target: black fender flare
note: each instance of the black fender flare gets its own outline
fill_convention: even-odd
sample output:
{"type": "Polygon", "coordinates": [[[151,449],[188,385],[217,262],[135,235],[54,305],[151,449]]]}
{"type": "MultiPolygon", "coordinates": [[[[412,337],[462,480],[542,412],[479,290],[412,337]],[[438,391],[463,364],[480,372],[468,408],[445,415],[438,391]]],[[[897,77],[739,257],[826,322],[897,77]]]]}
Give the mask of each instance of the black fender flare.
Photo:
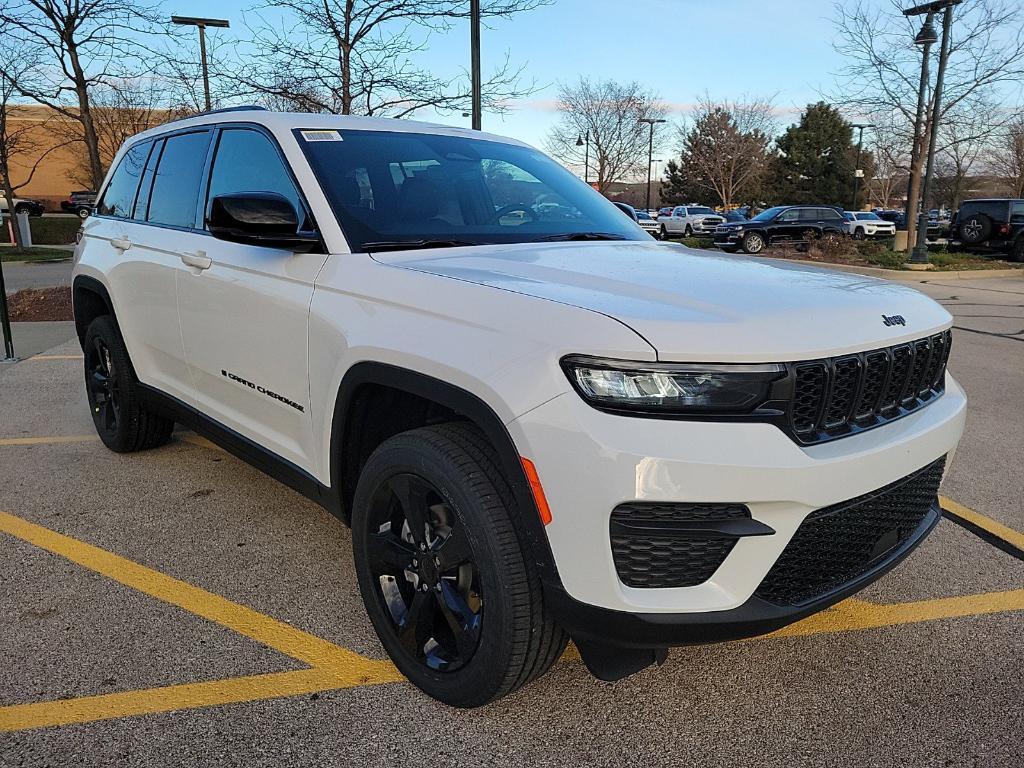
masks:
{"type": "Polygon", "coordinates": [[[72,289],[72,298],[73,316],[80,345],[84,344],[84,339],[88,324],[85,314],[85,308],[75,298],[81,290],[98,296],[105,306],[115,325],[120,335],[120,331],[117,318],[109,292],[106,286],[96,278],[85,275],[79,275],[74,278],[72,289]]]}
{"type": "Polygon", "coordinates": [[[348,417],[354,396],[360,387],[367,384],[380,385],[408,393],[444,406],[475,424],[484,434],[495,449],[521,515],[524,537],[529,549],[524,555],[531,556],[538,567],[543,583],[561,586],[549,543],[515,444],[503,422],[489,405],[475,394],[447,382],[413,370],[375,361],[365,361],[353,365],[344,375],[337,394],[331,429],[330,455],[331,489],[339,496],[342,519],[349,523],[351,489],[346,489],[342,471],[348,417]]]}

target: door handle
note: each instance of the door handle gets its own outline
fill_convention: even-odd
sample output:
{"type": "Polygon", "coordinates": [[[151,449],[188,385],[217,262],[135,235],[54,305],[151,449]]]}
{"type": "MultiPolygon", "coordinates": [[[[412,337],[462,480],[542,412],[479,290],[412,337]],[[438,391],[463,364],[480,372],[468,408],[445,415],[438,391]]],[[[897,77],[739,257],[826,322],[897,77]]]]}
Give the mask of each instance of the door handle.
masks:
{"type": "Polygon", "coordinates": [[[198,251],[194,253],[184,253],[180,254],[181,261],[188,266],[203,270],[208,269],[212,264],[212,259],[206,255],[204,251],[198,251]]]}
{"type": "Polygon", "coordinates": [[[116,249],[123,252],[129,250],[133,245],[130,240],[121,238],[110,239],[111,246],[116,249]]]}

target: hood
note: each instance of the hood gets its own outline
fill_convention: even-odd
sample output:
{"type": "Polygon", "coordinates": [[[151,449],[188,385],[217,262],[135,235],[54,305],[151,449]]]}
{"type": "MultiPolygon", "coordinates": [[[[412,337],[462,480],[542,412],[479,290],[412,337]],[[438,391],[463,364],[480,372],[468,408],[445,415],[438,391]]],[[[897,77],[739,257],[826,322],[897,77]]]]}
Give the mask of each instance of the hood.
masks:
{"type": "Polygon", "coordinates": [[[627,241],[614,242],[527,243],[374,254],[375,259],[386,264],[476,283],[591,310],[616,318],[648,341],[662,360],[701,362],[777,362],[819,358],[881,347],[925,336],[951,324],[951,316],[939,305],[916,290],[879,279],[763,258],[749,258],[695,250],[676,245],[627,241]],[[900,316],[906,325],[886,324],[884,317],[900,316]]]}

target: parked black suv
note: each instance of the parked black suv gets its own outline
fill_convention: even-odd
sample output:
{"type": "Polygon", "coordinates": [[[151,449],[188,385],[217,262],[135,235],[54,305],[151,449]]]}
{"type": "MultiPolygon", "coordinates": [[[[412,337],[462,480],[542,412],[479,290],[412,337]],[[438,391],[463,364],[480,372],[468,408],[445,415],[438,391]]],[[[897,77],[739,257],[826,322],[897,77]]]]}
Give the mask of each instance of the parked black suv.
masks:
{"type": "Polygon", "coordinates": [[[62,200],[60,204],[63,211],[67,213],[73,213],[77,215],[81,218],[85,218],[90,215],[95,205],[96,195],[94,192],[86,191],[73,191],[66,200],[62,200]]]}
{"type": "Polygon", "coordinates": [[[950,226],[951,232],[963,245],[972,248],[984,248],[1007,253],[1014,261],[1024,261],[1024,199],[979,199],[963,201],[950,226]]]}
{"type": "Polygon", "coordinates": [[[841,210],[833,207],[824,206],[797,205],[793,206],[778,206],[767,209],[750,220],[742,222],[729,222],[717,227],[714,233],[714,244],[725,251],[741,250],[750,254],[756,254],[772,243],[791,241],[806,241],[819,238],[836,239],[844,236],[845,223],[841,210]]]}

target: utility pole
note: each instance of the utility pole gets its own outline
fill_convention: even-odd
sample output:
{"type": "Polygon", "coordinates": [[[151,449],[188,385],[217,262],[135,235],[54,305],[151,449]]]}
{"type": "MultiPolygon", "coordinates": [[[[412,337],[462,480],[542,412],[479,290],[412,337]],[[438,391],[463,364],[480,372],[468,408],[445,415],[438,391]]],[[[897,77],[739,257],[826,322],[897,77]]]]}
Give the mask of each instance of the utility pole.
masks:
{"type": "Polygon", "coordinates": [[[863,134],[865,128],[873,128],[874,124],[852,124],[852,128],[859,129],[859,134],[855,167],[855,178],[853,200],[851,210],[858,210],[859,200],[859,185],[863,172],[860,166],[862,154],[863,134]]]}
{"type": "Polygon", "coordinates": [[[577,147],[581,146],[585,146],[585,161],[584,180],[589,186],[589,145],[590,139],[589,134],[589,130],[586,130],[585,135],[579,135],[576,144],[577,147]]]}
{"type": "Polygon", "coordinates": [[[482,130],[482,90],[480,54],[481,40],[481,21],[480,0],[470,0],[471,42],[471,78],[472,100],[472,130],[482,130]]]}
{"type": "Polygon", "coordinates": [[[916,243],[909,262],[923,265],[928,263],[928,254],[926,237],[928,220],[928,206],[931,193],[935,148],[938,138],[938,127],[941,114],[941,100],[945,74],[949,53],[953,6],[962,0],[948,0],[945,5],[943,15],[943,27],[938,68],[933,98],[932,113],[925,177],[923,185],[918,223],[916,243]]]}
{"type": "Polygon", "coordinates": [[[666,119],[646,118],[639,118],[638,123],[645,123],[649,125],[649,155],[647,167],[646,207],[649,210],[651,206],[650,202],[651,194],[651,167],[653,159],[653,136],[655,124],[660,123],[665,123],[666,119]]]}
{"type": "Polygon", "coordinates": [[[194,26],[198,27],[205,100],[205,110],[210,111],[212,107],[209,79],[205,34],[206,27],[216,27],[225,28],[229,27],[229,20],[195,17],[172,16],[171,20],[173,24],[194,26]]]}

